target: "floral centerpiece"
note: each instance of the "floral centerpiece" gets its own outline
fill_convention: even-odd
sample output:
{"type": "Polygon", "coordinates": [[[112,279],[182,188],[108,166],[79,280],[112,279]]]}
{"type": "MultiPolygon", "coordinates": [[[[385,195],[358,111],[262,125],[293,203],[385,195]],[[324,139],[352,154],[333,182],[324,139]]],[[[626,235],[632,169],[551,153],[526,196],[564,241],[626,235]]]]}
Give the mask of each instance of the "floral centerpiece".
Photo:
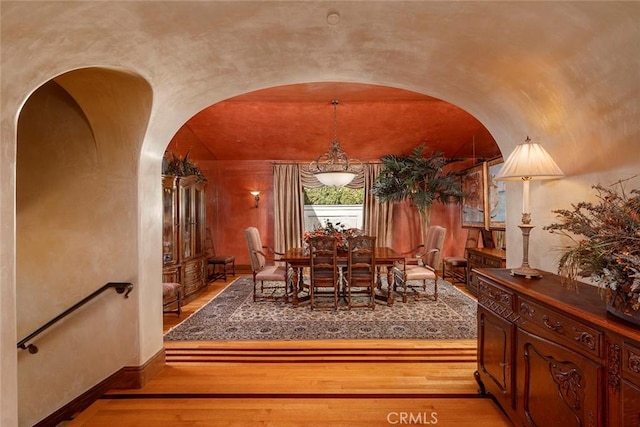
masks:
{"type": "Polygon", "coordinates": [[[607,301],[610,312],[636,324],[640,324],[640,188],[626,192],[621,180],[614,188],[597,185],[591,187],[597,190],[599,202],[595,203],[583,202],[573,205],[573,210],[554,210],[560,221],[543,228],[570,238],[575,244],[564,249],[559,262],[558,273],[566,279],[565,284],[574,284],[578,277],[590,277],[593,282],[600,286],[607,301]]]}
{"type": "Polygon", "coordinates": [[[347,238],[350,237],[360,235],[360,230],[356,228],[348,228],[343,224],[336,222],[335,225],[329,220],[325,220],[325,226],[317,226],[311,231],[304,232],[303,239],[306,244],[311,237],[320,236],[332,236],[336,238],[338,250],[343,251],[347,251],[347,238]]]}

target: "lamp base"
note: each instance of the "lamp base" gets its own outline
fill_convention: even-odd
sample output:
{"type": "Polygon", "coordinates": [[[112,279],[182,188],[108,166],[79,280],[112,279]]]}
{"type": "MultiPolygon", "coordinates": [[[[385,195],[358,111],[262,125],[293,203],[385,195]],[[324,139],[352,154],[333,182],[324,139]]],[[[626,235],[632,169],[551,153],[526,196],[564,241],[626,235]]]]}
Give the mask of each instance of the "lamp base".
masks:
{"type": "Polygon", "coordinates": [[[518,268],[511,270],[511,275],[516,276],[523,276],[527,279],[537,278],[541,278],[542,276],[539,271],[529,266],[528,258],[529,242],[529,236],[531,231],[535,226],[528,223],[524,223],[525,219],[529,219],[530,218],[529,214],[523,214],[523,223],[517,226],[521,229],[523,236],[523,258],[522,265],[518,268]]]}
{"type": "Polygon", "coordinates": [[[511,270],[511,275],[514,276],[523,276],[527,279],[537,278],[541,278],[542,274],[537,270],[528,266],[521,266],[521,267],[514,269],[511,270]]]}

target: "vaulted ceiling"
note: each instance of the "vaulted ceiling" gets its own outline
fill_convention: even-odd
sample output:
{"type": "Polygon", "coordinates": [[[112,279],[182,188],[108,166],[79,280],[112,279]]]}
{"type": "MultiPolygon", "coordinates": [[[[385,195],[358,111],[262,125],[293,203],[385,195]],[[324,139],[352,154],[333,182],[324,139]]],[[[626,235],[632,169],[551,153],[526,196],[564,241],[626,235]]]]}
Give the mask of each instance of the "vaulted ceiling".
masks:
{"type": "Polygon", "coordinates": [[[396,88],[356,83],[307,83],[269,88],[242,95],[214,104],[194,115],[178,132],[171,143],[186,149],[191,149],[193,157],[225,160],[310,160],[327,151],[334,136],[334,108],[331,101],[336,99],[337,137],[343,150],[350,156],[365,160],[376,160],[388,153],[407,153],[417,146],[425,144],[428,152],[442,152],[448,157],[489,159],[501,155],[493,137],[476,118],[451,103],[425,95],[396,88]],[[197,152],[199,148],[209,153],[197,152]]]}

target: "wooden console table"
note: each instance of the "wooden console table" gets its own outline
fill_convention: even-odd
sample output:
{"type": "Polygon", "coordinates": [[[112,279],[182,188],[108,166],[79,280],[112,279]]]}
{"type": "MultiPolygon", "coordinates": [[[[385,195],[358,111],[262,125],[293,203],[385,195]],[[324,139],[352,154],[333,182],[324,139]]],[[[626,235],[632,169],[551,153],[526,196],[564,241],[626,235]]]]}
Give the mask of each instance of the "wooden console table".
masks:
{"type": "Polygon", "coordinates": [[[477,287],[478,289],[477,277],[473,270],[473,269],[484,268],[506,268],[506,251],[494,248],[466,248],[468,267],[468,278],[465,286],[474,296],[478,296],[477,287]]]}
{"type": "Polygon", "coordinates": [[[640,426],[640,328],[608,314],[597,287],[579,284],[577,292],[563,287],[558,276],[544,272],[541,279],[527,279],[511,276],[508,269],[481,269],[476,271],[478,283],[478,368],[476,376],[482,392],[492,394],[514,424],[520,426],[611,426],[622,427],[640,426]]]}

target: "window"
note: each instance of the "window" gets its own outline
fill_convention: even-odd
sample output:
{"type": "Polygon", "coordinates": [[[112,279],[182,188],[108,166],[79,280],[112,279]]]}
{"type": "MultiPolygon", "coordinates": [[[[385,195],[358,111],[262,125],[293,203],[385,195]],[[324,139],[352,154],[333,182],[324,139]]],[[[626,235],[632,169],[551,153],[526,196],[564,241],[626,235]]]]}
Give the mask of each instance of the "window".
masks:
{"type": "Polygon", "coordinates": [[[348,228],[363,228],[363,210],[364,188],[354,189],[343,187],[332,187],[324,186],[317,188],[304,188],[304,197],[305,201],[304,214],[304,221],[305,231],[311,230],[318,226],[323,226],[326,220],[330,220],[334,224],[340,223],[344,225],[348,228]]]}

